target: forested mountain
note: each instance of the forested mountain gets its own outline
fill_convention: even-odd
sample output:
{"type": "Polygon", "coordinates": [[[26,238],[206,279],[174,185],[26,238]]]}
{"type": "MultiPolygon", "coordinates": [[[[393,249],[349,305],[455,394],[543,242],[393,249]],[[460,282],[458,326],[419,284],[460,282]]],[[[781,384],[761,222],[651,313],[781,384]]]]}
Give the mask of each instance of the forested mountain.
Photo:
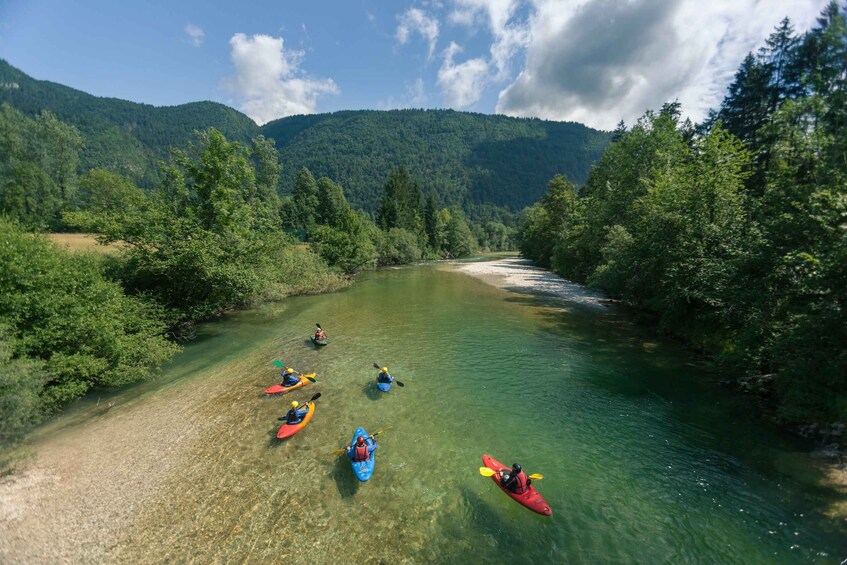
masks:
{"type": "Polygon", "coordinates": [[[392,111],[345,111],[328,114],[288,117],[268,123],[261,130],[265,136],[274,139],[280,151],[283,168],[282,187],[289,190],[302,166],[308,167],[316,176],[326,176],[342,184],[351,205],[371,211],[376,209],[388,171],[397,166],[405,166],[412,177],[420,180],[424,192],[434,191],[442,205],[461,205],[469,211],[484,203],[517,210],[534,202],[543,194],[547,179],[560,173],[574,183],[583,184],[592,165],[598,159],[611,139],[611,135],[578,124],[467,113],[448,110],[397,110],[392,111]]]}
{"type": "Polygon", "coordinates": [[[186,146],[195,130],[218,129],[228,140],[246,143],[260,133],[276,141],[283,169],[279,192],[289,194],[302,167],[308,167],[317,178],[325,176],[342,185],[352,206],[375,212],[390,170],[404,165],[414,179],[418,179],[425,193],[434,192],[440,206],[460,205],[477,217],[489,205],[517,210],[539,199],[550,176],[561,174],[578,185],[586,181],[589,170],[610,141],[612,135],[576,124],[438,110],[352,111],[283,118],[259,128],[250,118],[231,108],[214,102],[200,102],[171,107],[158,107],[111,98],[100,98],[53,82],[36,80],[0,59],[0,104],[7,103],[31,117],[47,109],[63,122],[77,127],[83,137],[79,172],[98,167],[127,175],[147,189],[160,177],[156,162],[167,157],[169,148],[186,146]]]}
{"type": "Polygon", "coordinates": [[[7,103],[31,117],[47,109],[62,121],[78,128],[84,139],[80,167],[83,171],[96,167],[105,168],[131,177],[145,187],[150,187],[158,176],[157,161],[166,158],[170,147],[183,147],[192,139],[194,131],[213,127],[222,132],[230,140],[246,142],[258,133],[258,126],[247,116],[222,104],[211,102],[199,102],[169,107],[158,107],[112,98],[99,97],[49,81],[35,80],[0,58],[0,104],[7,103]]]}

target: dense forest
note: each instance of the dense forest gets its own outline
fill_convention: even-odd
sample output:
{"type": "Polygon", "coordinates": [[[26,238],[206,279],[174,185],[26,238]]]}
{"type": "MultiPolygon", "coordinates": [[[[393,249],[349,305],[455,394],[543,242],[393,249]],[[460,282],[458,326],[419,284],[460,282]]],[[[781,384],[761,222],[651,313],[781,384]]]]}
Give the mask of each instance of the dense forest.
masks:
{"type": "Polygon", "coordinates": [[[53,82],[36,80],[0,59],[0,104],[6,103],[32,119],[45,110],[78,130],[82,140],[79,167],[82,172],[97,167],[127,176],[144,188],[152,188],[161,178],[157,162],[167,158],[171,147],[184,147],[192,138],[194,131],[214,127],[230,140],[245,143],[260,134],[275,140],[283,167],[279,185],[280,194],[290,194],[302,166],[343,185],[351,204],[372,214],[377,209],[387,171],[404,165],[413,177],[427,180],[426,191],[433,193],[439,206],[459,206],[473,219],[503,219],[506,208],[515,211],[535,201],[543,192],[544,183],[554,174],[562,174],[574,183],[584,182],[590,169],[610,140],[610,135],[578,124],[482,115],[444,110],[356,111],[283,118],[259,128],[250,118],[231,108],[213,102],[200,102],[171,107],[158,107],[110,98],[97,97],[53,82]]]}
{"type": "Polygon", "coordinates": [[[35,80],[0,58],[0,103],[6,103],[32,118],[46,110],[62,121],[77,128],[84,142],[79,156],[81,171],[102,168],[128,176],[145,188],[152,187],[159,178],[158,161],[167,158],[170,147],[185,146],[192,138],[194,131],[214,127],[232,140],[246,142],[259,133],[258,127],[250,118],[229,107],[214,102],[200,102],[171,107],[156,107],[113,98],[97,97],[53,82],[35,80]]]}
{"type": "Polygon", "coordinates": [[[693,346],[718,357],[729,375],[746,375],[757,382],[760,393],[775,397],[779,416],[787,422],[847,421],[847,13],[847,6],[832,1],[809,32],[798,36],[787,18],[775,29],[758,53],[749,55],[742,63],[721,106],[699,127],[680,119],[680,105],[671,102],[657,112],[648,111],[633,127],[619,126],[615,138],[580,190],[563,177],[554,177],[544,198],[523,213],[519,233],[521,252],[568,278],[589,283],[656,318],[662,330],[684,337],[693,346]]]}
{"type": "Polygon", "coordinates": [[[346,111],[327,114],[287,117],[262,126],[262,134],[277,141],[284,170],[283,187],[292,186],[299,166],[306,166],[316,174],[329,177],[344,185],[352,205],[372,212],[378,207],[383,172],[399,164],[406,166],[412,176],[426,179],[428,190],[434,193],[439,205],[460,206],[474,218],[485,214],[485,208],[493,206],[517,210],[532,203],[541,196],[546,179],[560,173],[574,183],[584,183],[592,164],[600,157],[611,136],[579,124],[466,113],[447,110],[398,110],[394,111],[346,111]]]}

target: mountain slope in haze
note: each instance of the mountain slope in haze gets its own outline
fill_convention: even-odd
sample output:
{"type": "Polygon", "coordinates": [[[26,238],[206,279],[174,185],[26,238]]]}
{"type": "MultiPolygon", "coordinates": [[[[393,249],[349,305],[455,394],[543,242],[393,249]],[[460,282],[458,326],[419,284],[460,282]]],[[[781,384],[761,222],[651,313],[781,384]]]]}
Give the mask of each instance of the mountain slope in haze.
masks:
{"type": "Polygon", "coordinates": [[[168,107],[158,107],[112,98],[97,97],[57,83],[33,79],[0,58],[0,103],[7,103],[30,116],[45,110],[52,112],[61,120],[77,127],[86,141],[80,157],[83,171],[93,167],[102,167],[130,176],[144,186],[151,186],[157,176],[157,161],[166,158],[170,147],[185,147],[192,138],[194,130],[215,127],[232,140],[246,142],[258,133],[258,126],[247,116],[222,104],[211,102],[198,102],[168,107]]]}
{"type": "Polygon", "coordinates": [[[260,129],[265,136],[276,140],[284,169],[282,185],[289,189],[301,167],[307,166],[316,177],[327,176],[341,183],[351,204],[369,210],[375,210],[381,195],[381,189],[391,168],[404,165],[421,184],[424,192],[435,191],[442,204],[461,204],[467,209],[489,204],[516,210],[533,203],[545,193],[547,182],[558,172],[579,185],[584,182],[592,165],[602,154],[611,139],[611,134],[591,129],[581,124],[468,113],[449,110],[409,110],[375,111],[364,110],[289,117],[268,123],[260,129]]]}

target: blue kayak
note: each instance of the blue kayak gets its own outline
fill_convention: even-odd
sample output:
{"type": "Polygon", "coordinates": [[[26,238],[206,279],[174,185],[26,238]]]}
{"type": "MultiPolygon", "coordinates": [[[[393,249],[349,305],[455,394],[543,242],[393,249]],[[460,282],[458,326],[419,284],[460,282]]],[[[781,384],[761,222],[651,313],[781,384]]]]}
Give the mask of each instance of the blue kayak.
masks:
{"type": "Polygon", "coordinates": [[[381,391],[385,392],[389,391],[392,385],[392,383],[387,383],[377,382],[377,386],[381,391]]]}
{"type": "MultiPolygon", "coordinates": [[[[369,480],[373,474],[375,462],[376,450],[370,454],[370,459],[366,461],[360,462],[351,461],[353,470],[356,476],[360,481],[365,482],[369,480]]],[[[358,427],[354,433],[351,443],[351,447],[355,446],[357,438],[362,435],[365,436],[367,445],[372,445],[376,442],[369,437],[364,428],[358,427]]]]}

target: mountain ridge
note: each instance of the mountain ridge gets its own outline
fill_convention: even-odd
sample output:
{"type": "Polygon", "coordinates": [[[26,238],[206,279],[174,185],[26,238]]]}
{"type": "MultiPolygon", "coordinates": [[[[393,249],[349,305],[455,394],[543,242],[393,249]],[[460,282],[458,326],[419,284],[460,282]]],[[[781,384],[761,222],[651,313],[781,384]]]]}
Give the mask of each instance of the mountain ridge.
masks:
{"type": "Polygon", "coordinates": [[[425,192],[434,192],[441,205],[461,205],[467,212],[491,206],[515,211],[536,201],[545,191],[548,180],[559,173],[578,185],[584,182],[591,167],[611,140],[611,133],[595,130],[574,122],[559,122],[439,109],[343,110],[330,113],[290,116],[272,121],[260,127],[244,113],[217,102],[201,101],[171,106],[157,106],[108,97],[100,97],[51,81],[37,80],[0,58],[0,103],[7,103],[31,116],[45,109],[80,130],[86,142],[81,155],[81,169],[100,167],[127,175],[148,189],[158,180],[157,162],[166,158],[170,147],[186,147],[194,131],[214,127],[231,140],[247,143],[259,133],[275,140],[283,167],[279,192],[288,194],[301,167],[307,167],[318,177],[326,175],[342,185],[352,205],[373,212],[377,207],[385,179],[392,168],[406,166],[425,192]]]}

